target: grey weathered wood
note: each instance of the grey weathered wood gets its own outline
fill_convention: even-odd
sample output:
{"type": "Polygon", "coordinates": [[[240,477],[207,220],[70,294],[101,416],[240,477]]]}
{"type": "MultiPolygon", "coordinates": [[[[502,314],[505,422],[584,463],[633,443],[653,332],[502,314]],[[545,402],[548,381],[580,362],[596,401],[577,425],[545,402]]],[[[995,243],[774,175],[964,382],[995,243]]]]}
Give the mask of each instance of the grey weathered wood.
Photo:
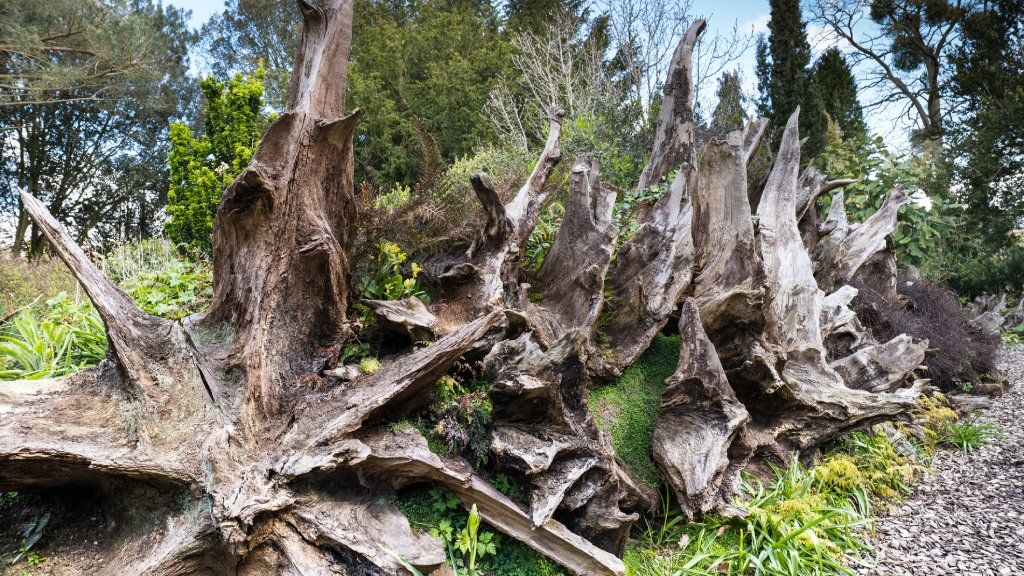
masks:
{"type": "Polygon", "coordinates": [[[680,322],[680,357],[676,371],[666,382],[653,439],[653,455],[673,490],[682,511],[691,518],[729,503],[737,488],[738,476],[735,469],[730,469],[730,449],[750,417],[746,409],[736,397],[714,348],[703,328],[695,300],[688,299],[684,302],[680,322]]]}

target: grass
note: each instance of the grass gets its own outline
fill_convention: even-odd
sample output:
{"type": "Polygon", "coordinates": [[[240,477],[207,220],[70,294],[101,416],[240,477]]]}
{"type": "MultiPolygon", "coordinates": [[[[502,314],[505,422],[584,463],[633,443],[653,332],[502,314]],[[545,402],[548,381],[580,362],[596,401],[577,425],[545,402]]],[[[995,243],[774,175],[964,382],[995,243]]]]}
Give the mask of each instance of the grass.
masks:
{"type": "Polygon", "coordinates": [[[863,494],[825,489],[814,469],[807,469],[794,460],[788,467],[775,470],[775,477],[770,483],[749,476],[744,479],[742,493],[736,503],[744,513],[743,517],[707,516],[699,522],[686,523],[677,516],[665,515],[672,524],[649,529],[643,538],[631,544],[624,559],[631,573],[637,576],[680,576],[692,574],[721,574],[779,576],[802,575],[843,575],[852,573],[842,562],[847,555],[858,553],[868,548],[860,536],[869,520],[857,504],[863,494]]]}
{"type": "Polygon", "coordinates": [[[938,445],[960,449],[965,452],[971,452],[984,445],[990,444],[994,440],[1001,437],[1000,431],[995,425],[979,421],[976,416],[972,415],[961,421],[948,421],[936,430],[936,440],[938,445]]]}
{"type": "Polygon", "coordinates": [[[616,453],[642,478],[653,485],[660,484],[660,472],[651,455],[652,438],[665,381],[675,370],[679,354],[679,336],[658,335],[644,354],[615,381],[590,392],[590,405],[600,427],[611,436],[616,453]]]}

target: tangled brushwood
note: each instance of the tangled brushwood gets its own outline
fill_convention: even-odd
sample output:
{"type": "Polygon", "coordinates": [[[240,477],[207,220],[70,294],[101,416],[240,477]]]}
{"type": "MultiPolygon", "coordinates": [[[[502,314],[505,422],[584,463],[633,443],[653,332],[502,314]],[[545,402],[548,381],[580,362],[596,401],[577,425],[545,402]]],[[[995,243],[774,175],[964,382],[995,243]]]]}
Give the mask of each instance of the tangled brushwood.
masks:
{"type": "Polygon", "coordinates": [[[690,54],[706,24],[698,19],[683,36],[668,70],[655,144],[637,189],[668,183],[666,194],[640,209],[634,233],[621,242],[612,215],[615,192],[600,183],[598,164],[588,157],[574,161],[561,225],[541,266],[526,285],[522,254],[549,191],[546,182],[558,162],[562,113],[553,110],[547,143],[526,182],[506,204],[484,173],[470,177],[486,219],[471,249],[423,264],[434,296],[429,307],[415,297],[361,303],[403,348],[366,370],[334,366],[338,352],[358,337],[349,278],[358,212],[353,179],[353,132],[359,114],[343,115],[353,2],[332,0],[320,5],[300,0],[304,26],[285,111],[270,127],[248,167],[226,190],[215,220],[213,302],[208,314],[171,321],[147,314],[98,270],[39,202],[23,194],[25,208],[84,287],[107,328],[110,362],[62,379],[0,383],[0,489],[81,484],[153,513],[125,515],[116,541],[104,546],[102,574],[186,575],[400,574],[406,563],[426,572],[446,561],[441,539],[412,528],[392,497],[402,486],[424,483],[450,491],[496,530],[535,549],[577,575],[622,575],[621,553],[633,523],[656,508],[657,493],[621,461],[587,405],[587,388],[613,378],[634,362],[678,310],[681,354],[677,370],[667,382],[653,436],[653,455],[685,513],[692,516],[721,507],[737,488],[739,472],[814,451],[846,431],[908,414],[924,382],[914,377],[928,345],[902,335],[880,344],[859,323],[848,305],[856,292],[847,284],[866,264],[895,284],[894,258],[885,245],[907,192],[894,190],[878,213],[856,226],[847,225],[839,192],[824,221],[815,206],[819,195],[844,183],[827,181],[812,167],[800,173],[800,137],[794,112],[763,190],[747,190],[747,164],[765,128],[765,120],[712,140],[696,159],[690,54]],[[471,364],[491,383],[490,465],[525,480],[523,505],[510,500],[465,459],[434,454],[416,427],[392,425],[429,402],[434,386],[456,363],[471,364]]]}

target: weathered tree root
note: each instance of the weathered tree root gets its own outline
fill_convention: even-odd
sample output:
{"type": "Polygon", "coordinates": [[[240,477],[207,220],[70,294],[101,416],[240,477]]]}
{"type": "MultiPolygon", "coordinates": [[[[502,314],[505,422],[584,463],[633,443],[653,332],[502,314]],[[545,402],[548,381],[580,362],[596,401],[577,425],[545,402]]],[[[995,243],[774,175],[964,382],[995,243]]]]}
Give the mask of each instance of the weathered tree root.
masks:
{"type": "Polygon", "coordinates": [[[548,140],[529,178],[507,204],[483,173],[470,179],[487,219],[474,246],[432,274],[438,298],[428,308],[417,300],[366,302],[386,329],[408,344],[371,375],[335,368],[327,354],[352,339],[350,257],[355,228],[352,139],[358,114],[344,115],[345,78],[351,38],[352,0],[329,0],[319,5],[299,0],[305,24],[285,111],[271,126],[248,167],[226,191],[216,217],[214,241],[214,302],[210,313],[178,323],[147,315],[93,265],[39,202],[23,194],[24,207],[84,287],[108,329],[111,361],[71,377],[0,384],[0,488],[21,489],[73,484],[178,493],[185,506],[163,506],[146,530],[108,547],[101,574],[218,575],[403,574],[397,556],[425,571],[445,561],[440,541],[411,527],[393,503],[394,490],[419,482],[442,487],[478,509],[489,524],[580,575],[622,575],[626,569],[618,558],[633,523],[656,506],[658,496],[621,461],[587,405],[588,388],[614,377],[641,355],[685,297],[680,320],[680,363],[666,387],[652,450],[684,512],[693,516],[727,504],[742,468],[799,453],[806,455],[847,429],[906,414],[922,383],[904,387],[927,345],[902,337],[880,345],[855,320],[846,281],[878,257],[872,273],[889,275],[893,263],[884,246],[905,195],[895,191],[880,212],[855,229],[846,222],[841,193],[823,225],[814,199],[832,184],[811,170],[798,178],[799,138],[794,114],[753,218],[746,188],[746,165],[766,126],[762,119],[710,143],[696,166],[690,56],[706,23],[698,21],[685,33],[671,62],[652,158],[641,174],[640,188],[668,180],[668,193],[638,211],[638,231],[620,245],[611,216],[614,194],[600,183],[596,161],[581,158],[572,169],[566,215],[545,263],[535,278],[522,271],[523,250],[549,192],[546,182],[559,161],[560,110],[552,113],[548,140]],[[475,364],[492,378],[494,464],[528,481],[526,509],[503,496],[466,462],[431,454],[418,431],[391,429],[390,423],[424,404],[434,383],[461,360],[475,364]],[[539,285],[540,297],[530,301],[529,279],[539,285]]]}

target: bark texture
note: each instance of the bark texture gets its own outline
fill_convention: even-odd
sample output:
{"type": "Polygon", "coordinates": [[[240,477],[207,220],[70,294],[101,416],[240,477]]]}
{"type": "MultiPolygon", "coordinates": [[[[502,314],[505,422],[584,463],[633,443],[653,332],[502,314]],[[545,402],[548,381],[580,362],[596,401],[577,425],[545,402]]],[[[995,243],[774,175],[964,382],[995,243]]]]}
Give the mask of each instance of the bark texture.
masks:
{"type": "MultiPolygon", "coordinates": [[[[634,522],[655,510],[659,496],[623,463],[589,407],[588,392],[634,362],[680,306],[680,364],[666,385],[651,450],[685,513],[691,516],[726,507],[743,468],[813,452],[845,430],[906,414],[923,384],[913,378],[928,345],[903,336],[878,344],[847,306],[857,292],[844,283],[882,254],[906,194],[895,190],[878,213],[856,228],[846,222],[841,192],[823,224],[814,199],[833,184],[811,170],[801,176],[797,114],[790,119],[754,216],[746,185],[746,166],[767,124],[761,119],[709,143],[695,164],[690,55],[706,23],[698,20],[683,36],[670,65],[654,148],[638,186],[666,185],[664,194],[638,211],[636,231],[617,231],[611,215],[616,194],[601,183],[597,161],[582,157],[572,166],[565,217],[540,272],[529,277],[521,267],[522,256],[560,158],[561,111],[553,110],[547,142],[528,181],[505,203],[485,173],[470,179],[487,221],[467,253],[451,255],[436,272],[435,300],[364,301],[397,349],[373,374],[333,363],[330,353],[354,338],[349,260],[355,225],[352,140],[358,113],[344,115],[345,76],[351,40],[352,0],[329,0],[321,5],[299,0],[304,26],[285,111],[269,129],[248,167],[225,192],[215,220],[214,301],[208,314],[176,322],[151,317],[105,277],[36,199],[23,194],[24,208],[85,288],[104,321],[110,341],[110,361],[67,378],[0,384],[0,489],[74,484],[120,487],[139,501],[154,490],[179,496],[153,522],[110,549],[100,574],[219,575],[405,574],[392,552],[427,573],[446,560],[441,541],[410,525],[394,504],[395,491],[419,482],[444,487],[491,525],[579,575],[624,575],[620,554],[634,522]],[[432,454],[420,432],[393,424],[426,402],[435,383],[458,363],[469,363],[492,380],[491,472],[503,470],[527,482],[525,505],[501,495],[468,461],[432,454]]],[[[890,275],[887,259],[870,273],[890,275]]]]}

